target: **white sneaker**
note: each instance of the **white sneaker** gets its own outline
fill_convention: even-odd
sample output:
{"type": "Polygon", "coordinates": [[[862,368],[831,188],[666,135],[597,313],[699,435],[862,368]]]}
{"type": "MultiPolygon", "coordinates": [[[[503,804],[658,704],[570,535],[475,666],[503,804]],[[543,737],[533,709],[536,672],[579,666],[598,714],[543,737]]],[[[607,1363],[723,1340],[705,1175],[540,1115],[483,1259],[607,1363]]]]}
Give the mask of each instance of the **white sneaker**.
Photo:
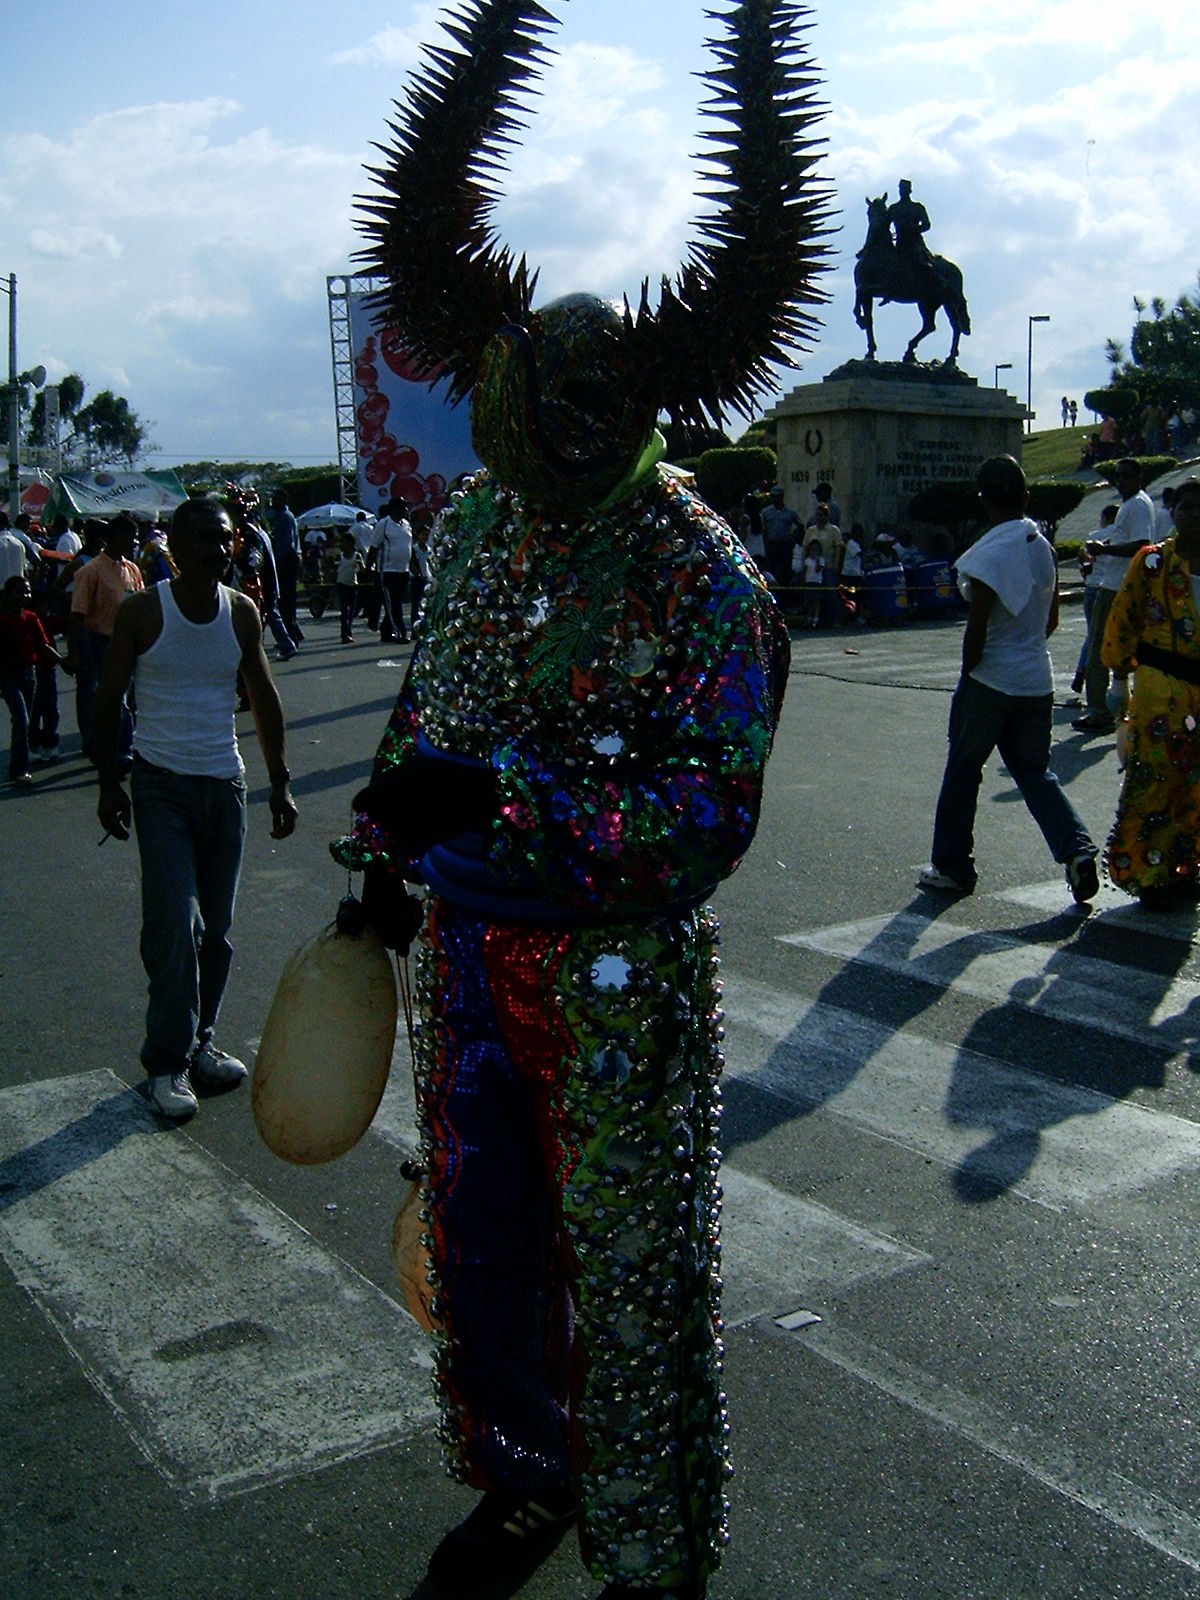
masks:
{"type": "Polygon", "coordinates": [[[174,1119],[183,1119],[194,1115],[198,1109],[198,1101],[191,1087],[187,1071],[174,1074],[151,1075],[148,1084],[148,1098],[151,1106],[163,1116],[174,1119]]]}
{"type": "Polygon", "coordinates": [[[247,1068],[242,1062],[208,1043],[195,1049],[191,1058],[191,1074],[200,1086],[206,1088],[222,1088],[231,1086],[239,1082],[247,1076],[247,1068]]]}
{"type": "Polygon", "coordinates": [[[932,866],[922,869],[917,880],[917,886],[922,888],[965,895],[972,894],[974,886],[962,882],[947,874],[942,873],[932,866]]]}

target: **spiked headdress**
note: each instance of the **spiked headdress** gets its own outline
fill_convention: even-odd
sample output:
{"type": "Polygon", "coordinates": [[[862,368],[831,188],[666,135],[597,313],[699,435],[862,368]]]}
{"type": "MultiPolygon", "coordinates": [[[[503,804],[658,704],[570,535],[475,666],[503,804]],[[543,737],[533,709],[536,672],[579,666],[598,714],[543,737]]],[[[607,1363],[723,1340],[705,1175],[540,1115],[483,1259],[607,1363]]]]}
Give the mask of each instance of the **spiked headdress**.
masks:
{"type": "MultiPolygon", "coordinates": [[[[703,135],[717,147],[707,157],[705,197],[717,201],[675,282],[664,276],[656,310],[644,283],[636,314],[627,302],[605,331],[611,375],[644,437],[661,407],[683,424],[720,423],[726,406],[750,415],[757,397],[772,386],[769,362],[787,362],[788,351],[811,342],[818,325],[812,309],[826,299],[816,282],[825,265],[831,196],[815,170],[820,147],[812,133],[822,112],[814,69],[803,47],[805,8],[791,0],[746,0],[725,11],[707,13],[725,29],[711,45],[719,64],[703,77],[713,92],[703,111],[721,127],[703,135]]],[[[361,226],[370,243],[359,255],[365,270],[389,280],[377,301],[422,366],[448,374],[453,399],[471,395],[485,367],[485,350],[501,333],[521,370],[525,403],[539,406],[536,340],[528,338],[536,275],[497,242],[490,218],[499,195],[496,181],[539,68],[549,53],[544,40],[556,19],[536,0],[465,0],[443,23],[459,48],[430,47],[397,106],[382,164],[369,168],[381,191],[361,201],[361,226]]],[[[599,349],[596,317],[587,317],[593,349],[599,349]]],[[[557,326],[577,324],[578,311],[557,326]]]]}

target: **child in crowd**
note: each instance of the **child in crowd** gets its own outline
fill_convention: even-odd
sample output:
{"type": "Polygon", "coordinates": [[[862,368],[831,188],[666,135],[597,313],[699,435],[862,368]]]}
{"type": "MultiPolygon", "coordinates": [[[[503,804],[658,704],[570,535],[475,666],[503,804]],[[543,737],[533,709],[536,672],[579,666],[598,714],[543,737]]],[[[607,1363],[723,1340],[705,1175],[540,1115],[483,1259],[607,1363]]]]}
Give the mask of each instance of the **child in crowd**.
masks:
{"type": "Polygon", "coordinates": [[[29,729],[34,703],[36,682],[35,669],[40,662],[63,666],[63,659],[52,646],[40,619],[31,608],[32,590],[25,576],[12,576],[5,583],[0,596],[0,688],[12,719],[12,732],[8,780],[16,786],[27,787],[33,782],[29,767],[29,729]]]}
{"type": "Polygon", "coordinates": [[[819,624],[824,572],[824,559],[820,540],[811,539],[805,549],[802,568],[805,593],[805,619],[809,627],[815,627],[819,624]]]}
{"type": "Polygon", "coordinates": [[[410,626],[415,629],[421,613],[424,595],[430,579],[430,552],[429,543],[433,520],[428,510],[423,509],[415,512],[412,520],[413,530],[413,545],[410,566],[410,626]]]}
{"type": "Polygon", "coordinates": [[[336,585],[340,611],[341,633],[341,643],[346,644],[353,643],[353,621],[357,607],[359,574],[364,568],[363,556],[359,550],[353,532],[345,531],[339,536],[339,551],[336,567],[336,585]]]}

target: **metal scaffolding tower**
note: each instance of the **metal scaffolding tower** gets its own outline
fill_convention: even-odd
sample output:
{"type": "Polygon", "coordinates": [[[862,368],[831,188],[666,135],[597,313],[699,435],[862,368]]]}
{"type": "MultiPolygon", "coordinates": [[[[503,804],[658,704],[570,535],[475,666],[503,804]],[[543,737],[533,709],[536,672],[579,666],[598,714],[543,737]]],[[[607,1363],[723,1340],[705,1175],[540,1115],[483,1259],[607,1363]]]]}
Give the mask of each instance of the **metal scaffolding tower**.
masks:
{"type": "Polygon", "coordinates": [[[341,500],[345,503],[357,503],[357,472],[358,450],[354,382],[354,359],[350,317],[351,297],[371,293],[385,286],[383,280],[366,274],[327,276],[336,431],[341,500]]]}

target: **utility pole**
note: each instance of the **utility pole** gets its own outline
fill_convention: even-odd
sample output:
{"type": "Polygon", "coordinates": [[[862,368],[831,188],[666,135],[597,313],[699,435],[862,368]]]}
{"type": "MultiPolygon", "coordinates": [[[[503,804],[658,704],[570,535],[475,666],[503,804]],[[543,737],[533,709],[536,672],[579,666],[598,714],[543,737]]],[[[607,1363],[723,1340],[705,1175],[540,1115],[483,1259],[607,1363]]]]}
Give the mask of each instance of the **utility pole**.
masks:
{"type": "Polygon", "coordinates": [[[8,380],[8,505],[10,521],[14,522],[20,511],[20,469],[19,464],[20,418],[19,392],[17,381],[17,280],[15,274],[9,274],[7,286],[9,301],[8,380]]]}

